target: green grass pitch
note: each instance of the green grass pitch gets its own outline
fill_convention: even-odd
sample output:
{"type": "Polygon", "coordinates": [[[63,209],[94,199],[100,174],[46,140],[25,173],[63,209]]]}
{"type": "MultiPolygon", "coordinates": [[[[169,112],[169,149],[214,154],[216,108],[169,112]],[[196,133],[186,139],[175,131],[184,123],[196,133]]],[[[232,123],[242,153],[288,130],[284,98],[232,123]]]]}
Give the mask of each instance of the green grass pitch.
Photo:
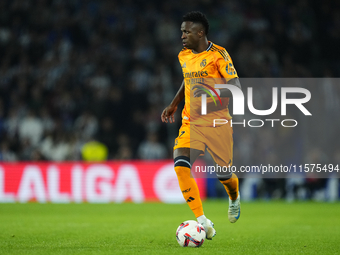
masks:
{"type": "Polygon", "coordinates": [[[305,202],[288,204],[283,202],[260,202],[242,203],[240,220],[234,224],[229,223],[227,217],[227,202],[223,200],[211,201],[204,202],[205,213],[215,224],[217,234],[213,241],[206,240],[201,248],[183,248],[178,245],[175,236],[176,229],[182,221],[195,218],[186,204],[174,205],[156,203],[134,204],[129,203],[118,204],[0,204],[0,254],[111,254],[283,254],[340,254],[340,204],[319,203],[305,202]]]}

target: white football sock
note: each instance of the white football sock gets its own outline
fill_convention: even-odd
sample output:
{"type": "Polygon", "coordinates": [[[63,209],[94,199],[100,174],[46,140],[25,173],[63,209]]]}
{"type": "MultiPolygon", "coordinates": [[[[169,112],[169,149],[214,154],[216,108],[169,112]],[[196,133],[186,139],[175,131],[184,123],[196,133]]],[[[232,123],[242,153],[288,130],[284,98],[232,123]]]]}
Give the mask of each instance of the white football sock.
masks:
{"type": "Polygon", "coordinates": [[[198,217],[197,216],[197,221],[201,224],[205,223],[207,219],[205,215],[203,215],[198,217]]]}

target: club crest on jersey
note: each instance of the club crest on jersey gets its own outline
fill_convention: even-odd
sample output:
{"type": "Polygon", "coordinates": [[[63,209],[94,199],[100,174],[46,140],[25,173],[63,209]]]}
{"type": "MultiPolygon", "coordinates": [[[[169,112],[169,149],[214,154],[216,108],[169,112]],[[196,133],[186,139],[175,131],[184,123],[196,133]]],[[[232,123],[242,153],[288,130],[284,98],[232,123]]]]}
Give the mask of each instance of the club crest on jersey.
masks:
{"type": "Polygon", "coordinates": [[[183,63],[182,68],[186,68],[186,62],[184,62],[184,65],[183,63]]]}
{"type": "Polygon", "coordinates": [[[200,64],[200,65],[202,68],[206,66],[206,59],[202,60],[202,62],[200,64]]]}

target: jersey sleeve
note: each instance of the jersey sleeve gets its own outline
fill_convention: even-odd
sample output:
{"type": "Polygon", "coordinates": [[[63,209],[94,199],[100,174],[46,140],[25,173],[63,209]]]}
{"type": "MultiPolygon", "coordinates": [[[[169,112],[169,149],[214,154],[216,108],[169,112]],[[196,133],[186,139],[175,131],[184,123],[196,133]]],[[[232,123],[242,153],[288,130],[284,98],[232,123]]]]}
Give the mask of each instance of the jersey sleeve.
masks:
{"type": "Polygon", "coordinates": [[[178,57],[178,59],[181,66],[183,67],[183,65],[185,62],[184,61],[184,57],[187,49],[185,48],[184,48],[179,52],[178,57]]]}
{"type": "Polygon", "coordinates": [[[215,54],[217,54],[216,63],[218,70],[222,77],[228,80],[238,77],[236,70],[230,57],[226,50],[220,50],[215,54]]]}

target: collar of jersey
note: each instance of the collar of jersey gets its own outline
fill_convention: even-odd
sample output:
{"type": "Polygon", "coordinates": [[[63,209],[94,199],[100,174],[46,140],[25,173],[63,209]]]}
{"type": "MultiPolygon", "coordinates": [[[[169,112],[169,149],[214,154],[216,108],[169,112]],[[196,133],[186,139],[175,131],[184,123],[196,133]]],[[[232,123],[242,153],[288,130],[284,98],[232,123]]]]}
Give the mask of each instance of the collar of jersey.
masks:
{"type": "Polygon", "coordinates": [[[213,43],[209,41],[209,45],[207,49],[205,50],[208,51],[209,51],[213,44],[213,43]]]}
{"type": "Polygon", "coordinates": [[[193,53],[193,51],[190,52],[196,55],[203,54],[201,53],[208,52],[210,50],[213,44],[212,42],[208,41],[209,43],[209,45],[207,49],[206,50],[199,53],[195,53],[197,54],[193,53]]]}

